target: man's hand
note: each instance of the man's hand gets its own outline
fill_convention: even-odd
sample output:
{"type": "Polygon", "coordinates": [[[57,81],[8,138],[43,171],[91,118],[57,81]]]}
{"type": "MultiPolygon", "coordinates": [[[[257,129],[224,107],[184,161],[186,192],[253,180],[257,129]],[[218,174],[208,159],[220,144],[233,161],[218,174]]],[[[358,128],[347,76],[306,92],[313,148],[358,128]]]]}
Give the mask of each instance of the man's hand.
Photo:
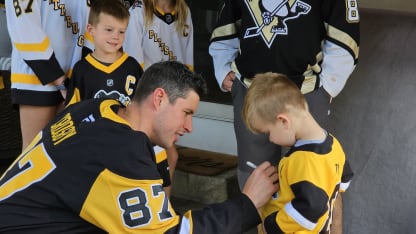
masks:
{"type": "Polygon", "coordinates": [[[223,89],[229,91],[230,93],[231,89],[231,88],[235,78],[235,73],[232,71],[230,71],[226,76],[223,81],[222,86],[223,89]]]}
{"type": "Polygon", "coordinates": [[[257,209],[263,206],[267,201],[271,199],[272,195],[277,191],[279,187],[278,180],[278,176],[276,168],[272,166],[269,162],[266,161],[259,165],[257,167],[252,173],[248,179],[244,187],[242,192],[249,197],[257,209]]]}

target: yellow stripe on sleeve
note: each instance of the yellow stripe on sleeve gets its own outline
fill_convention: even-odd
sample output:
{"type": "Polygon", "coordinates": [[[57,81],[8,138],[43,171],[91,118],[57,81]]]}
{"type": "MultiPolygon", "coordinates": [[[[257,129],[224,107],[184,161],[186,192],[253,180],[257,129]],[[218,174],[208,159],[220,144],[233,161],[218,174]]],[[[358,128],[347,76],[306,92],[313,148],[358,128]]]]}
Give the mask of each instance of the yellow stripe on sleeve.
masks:
{"type": "Polygon", "coordinates": [[[14,43],[15,47],[20,51],[40,51],[44,52],[45,51],[49,48],[50,44],[49,39],[46,37],[42,42],[38,43],[29,43],[31,44],[25,43],[14,43]]]}
{"type": "Polygon", "coordinates": [[[29,84],[38,85],[42,85],[41,81],[40,81],[36,75],[24,74],[13,74],[12,73],[11,78],[12,83],[20,83],[29,84]]]}

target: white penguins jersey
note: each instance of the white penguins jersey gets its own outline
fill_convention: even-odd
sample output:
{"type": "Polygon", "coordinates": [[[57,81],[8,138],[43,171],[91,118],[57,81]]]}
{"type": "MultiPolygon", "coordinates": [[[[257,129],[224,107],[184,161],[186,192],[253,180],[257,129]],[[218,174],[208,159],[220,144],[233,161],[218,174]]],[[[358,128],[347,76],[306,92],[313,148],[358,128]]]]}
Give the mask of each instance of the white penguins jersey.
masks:
{"type": "Polygon", "coordinates": [[[84,35],[88,19],[89,10],[92,0],[61,0],[53,1],[37,0],[29,1],[17,0],[11,1],[5,1],[7,20],[7,25],[13,46],[12,57],[12,88],[26,90],[50,92],[57,90],[53,85],[44,86],[62,76],[69,73],[76,62],[81,59],[82,49],[84,44],[92,49],[92,40],[84,35]]]}
{"type": "Polygon", "coordinates": [[[192,70],[194,70],[193,51],[193,28],[190,10],[187,7],[187,15],[186,24],[183,30],[179,32],[176,29],[176,24],[177,20],[176,16],[176,12],[170,13],[165,13],[157,7],[154,13],[153,22],[147,27],[145,27],[144,20],[144,6],[142,1],[137,1],[130,7],[130,18],[125,38],[124,49],[127,53],[138,61],[144,70],[154,63],[162,61],[173,60],[178,61],[183,63],[192,70]]]}

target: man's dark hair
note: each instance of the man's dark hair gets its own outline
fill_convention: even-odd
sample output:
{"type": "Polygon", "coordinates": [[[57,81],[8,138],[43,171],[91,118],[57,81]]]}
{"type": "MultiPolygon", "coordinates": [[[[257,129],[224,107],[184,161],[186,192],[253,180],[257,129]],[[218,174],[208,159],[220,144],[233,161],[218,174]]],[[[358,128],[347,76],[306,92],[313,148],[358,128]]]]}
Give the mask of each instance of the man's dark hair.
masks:
{"type": "Polygon", "coordinates": [[[205,80],[198,74],[191,71],[182,63],[175,61],[165,61],[153,64],[148,68],[145,71],[140,79],[133,98],[133,101],[140,102],[147,98],[156,88],[163,88],[168,96],[170,103],[174,103],[179,98],[186,98],[190,91],[195,91],[200,96],[207,94],[207,85],[205,80]]]}

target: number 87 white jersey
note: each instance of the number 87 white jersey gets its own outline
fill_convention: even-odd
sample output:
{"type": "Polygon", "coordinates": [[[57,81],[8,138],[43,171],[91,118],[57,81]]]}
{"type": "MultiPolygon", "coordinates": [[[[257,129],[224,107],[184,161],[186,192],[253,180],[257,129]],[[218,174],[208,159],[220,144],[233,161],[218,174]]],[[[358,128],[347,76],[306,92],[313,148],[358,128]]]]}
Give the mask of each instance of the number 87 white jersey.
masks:
{"type": "Polygon", "coordinates": [[[45,85],[65,74],[69,75],[72,68],[77,61],[81,59],[83,45],[92,48],[92,41],[85,33],[90,8],[91,0],[58,0],[54,1],[36,0],[9,0],[5,1],[8,29],[13,46],[12,57],[12,88],[25,90],[44,91],[56,91],[55,87],[45,85]]]}

